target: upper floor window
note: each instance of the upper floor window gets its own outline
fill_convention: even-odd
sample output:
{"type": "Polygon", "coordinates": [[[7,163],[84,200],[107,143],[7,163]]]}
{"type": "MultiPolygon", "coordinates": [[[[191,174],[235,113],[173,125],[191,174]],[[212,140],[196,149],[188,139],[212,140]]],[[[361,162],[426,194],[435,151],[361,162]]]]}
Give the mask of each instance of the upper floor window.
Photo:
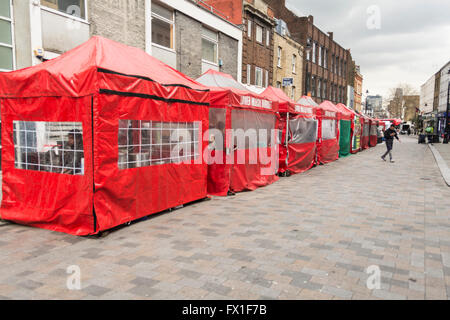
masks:
{"type": "Polygon", "coordinates": [[[293,100],[295,100],[295,92],[296,88],[297,87],[293,86],[291,88],[291,94],[290,98],[293,100]]]}
{"type": "Polygon", "coordinates": [[[0,0],[0,71],[10,71],[14,69],[14,59],[13,38],[12,25],[11,0],[0,0]]]}
{"type": "Polygon", "coordinates": [[[248,20],[247,29],[247,34],[250,39],[252,36],[252,21],[250,20],[248,20]]]}
{"type": "Polygon", "coordinates": [[[325,69],[329,68],[328,67],[328,51],[325,47],[324,49],[324,59],[323,64],[325,69]]]}
{"type": "Polygon", "coordinates": [[[86,19],[86,0],[41,0],[41,5],[58,11],[67,14],[75,16],[82,19],[86,19]]]}
{"type": "Polygon", "coordinates": [[[292,57],[292,73],[294,73],[295,75],[296,71],[296,56],[295,53],[292,57]]]}
{"type": "Polygon", "coordinates": [[[203,27],[202,30],[202,59],[216,64],[218,63],[218,33],[209,29],[203,27]]]}
{"type": "Polygon", "coordinates": [[[317,97],[321,98],[322,96],[322,80],[320,79],[318,79],[317,95],[317,97]]]}
{"type": "Polygon", "coordinates": [[[269,71],[267,70],[265,70],[265,87],[268,87],[269,85],[269,71]]]}
{"type": "Polygon", "coordinates": [[[263,72],[261,68],[257,67],[255,69],[255,85],[258,86],[262,87],[263,85],[263,72]]]}
{"type": "Polygon", "coordinates": [[[247,64],[247,85],[251,85],[251,65],[249,64],[247,64]]]}
{"type": "MultiPolygon", "coordinates": [[[[311,60],[311,50],[306,50],[306,59],[307,61],[311,60]]],[[[311,45],[311,38],[308,38],[307,41],[307,45],[311,45]]]]}
{"type": "Polygon", "coordinates": [[[162,46],[167,48],[174,49],[174,20],[173,11],[156,3],[152,3],[151,9],[152,11],[152,43],[162,46]]]}
{"type": "Polygon", "coordinates": [[[282,64],[281,66],[282,60],[282,48],[280,47],[278,47],[277,56],[277,67],[280,67],[281,69],[282,64]]]}
{"type": "Polygon", "coordinates": [[[263,43],[263,28],[261,26],[257,25],[256,26],[256,41],[260,43],[263,43]]]}
{"type": "Polygon", "coordinates": [[[323,47],[319,46],[318,57],[318,65],[321,66],[322,66],[322,48],[323,47]]]}
{"type": "Polygon", "coordinates": [[[84,160],[83,137],[82,122],[41,122],[23,121],[15,120],[13,123],[13,135],[15,151],[15,168],[22,169],[75,175],[84,174],[84,160]]]}
{"type": "Polygon", "coordinates": [[[267,29],[266,32],[266,46],[270,46],[270,29],[267,29]]]}
{"type": "Polygon", "coordinates": [[[313,42],[312,49],[312,62],[315,63],[316,63],[316,42],[313,42]]]}

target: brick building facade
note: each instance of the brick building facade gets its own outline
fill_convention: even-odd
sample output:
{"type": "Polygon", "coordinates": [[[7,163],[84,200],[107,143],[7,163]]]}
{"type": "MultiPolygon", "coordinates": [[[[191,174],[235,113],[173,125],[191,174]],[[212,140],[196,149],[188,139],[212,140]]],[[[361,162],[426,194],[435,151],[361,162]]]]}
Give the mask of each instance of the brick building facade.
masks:
{"type": "Polygon", "coordinates": [[[315,26],[313,16],[303,17],[298,16],[285,7],[285,0],[265,0],[273,10],[276,18],[283,19],[288,25],[292,38],[306,48],[309,46],[312,49],[304,55],[304,87],[303,92],[312,96],[315,101],[319,103],[325,100],[329,100],[335,103],[347,103],[348,69],[352,58],[349,50],[345,49],[333,40],[333,32],[325,33],[315,26]]]}
{"type": "Polygon", "coordinates": [[[274,49],[273,72],[273,86],[282,89],[291,99],[296,101],[301,98],[303,91],[303,53],[304,51],[302,46],[291,38],[288,30],[282,27],[283,21],[278,19],[277,23],[278,23],[274,33],[274,49]],[[287,86],[283,86],[283,78],[292,78],[292,85],[287,86]]]}
{"type": "Polygon", "coordinates": [[[358,111],[359,112],[365,111],[365,107],[362,106],[362,98],[363,92],[362,90],[363,78],[360,72],[360,66],[355,65],[355,70],[354,77],[355,75],[354,86],[354,110],[358,111]]]}
{"type": "Polygon", "coordinates": [[[274,56],[273,35],[275,22],[271,8],[262,0],[205,0],[206,3],[212,5],[229,17],[230,21],[241,26],[243,30],[242,76],[241,81],[245,84],[260,87],[266,87],[272,84],[273,80],[273,54],[274,56]]]}

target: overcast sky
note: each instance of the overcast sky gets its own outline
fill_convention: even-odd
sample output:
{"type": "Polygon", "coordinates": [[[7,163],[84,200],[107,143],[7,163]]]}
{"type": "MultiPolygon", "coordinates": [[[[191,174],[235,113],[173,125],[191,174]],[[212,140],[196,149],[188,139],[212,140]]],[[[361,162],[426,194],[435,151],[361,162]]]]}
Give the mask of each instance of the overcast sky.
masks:
{"type": "Polygon", "coordinates": [[[408,83],[415,87],[420,93],[420,86],[450,60],[450,0],[295,0],[286,0],[287,7],[298,10],[297,14],[314,16],[314,24],[324,32],[333,31],[335,40],[346,49],[350,48],[353,58],[361,67],[361,72],[364,78],[363,85],[363,93],[368,89],[370,94],[379,94],[386,96],[390,88],[394,87],[400,83],[408,83]]]}

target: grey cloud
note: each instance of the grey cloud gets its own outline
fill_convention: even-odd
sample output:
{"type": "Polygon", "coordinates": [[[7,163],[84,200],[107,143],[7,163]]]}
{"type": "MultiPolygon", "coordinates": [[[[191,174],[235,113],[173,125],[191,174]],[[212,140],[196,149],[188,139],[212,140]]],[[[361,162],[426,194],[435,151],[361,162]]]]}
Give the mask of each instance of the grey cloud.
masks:
{"type": "Polygon", "coordinates": [[[450,59],[450,1],[446,0],[334,0],[285,0],[292,6],[297,7],[299,11],[307,15],[313,15],[315,24],[323,31],[333,31],[335,40],[339,42],[344,48],[351,48],[352,56],[361,67],[364,78],[364,92],[367,88],[374,93],[387,94],[389,88],[401,82],[407,82],[418,88],[435,72],[450,59]],[[381,16],[381,28],[376,30],[369,30],[366,25],[368,17],[367,9],[373,5],[379,6],[381,16]]]}

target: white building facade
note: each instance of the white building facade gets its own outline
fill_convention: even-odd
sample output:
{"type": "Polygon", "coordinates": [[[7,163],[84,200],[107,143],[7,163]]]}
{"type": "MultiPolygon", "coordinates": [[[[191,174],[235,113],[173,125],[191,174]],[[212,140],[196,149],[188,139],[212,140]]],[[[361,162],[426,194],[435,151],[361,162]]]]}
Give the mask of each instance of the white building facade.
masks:
{"type": "Polygon", "coordinates": [[[433,112],[434,91],[435,87],[435,75],[434,75],[428,79],[421,87],[420,96],[420,110],[421,114],[427,114],[433,112]]]}

